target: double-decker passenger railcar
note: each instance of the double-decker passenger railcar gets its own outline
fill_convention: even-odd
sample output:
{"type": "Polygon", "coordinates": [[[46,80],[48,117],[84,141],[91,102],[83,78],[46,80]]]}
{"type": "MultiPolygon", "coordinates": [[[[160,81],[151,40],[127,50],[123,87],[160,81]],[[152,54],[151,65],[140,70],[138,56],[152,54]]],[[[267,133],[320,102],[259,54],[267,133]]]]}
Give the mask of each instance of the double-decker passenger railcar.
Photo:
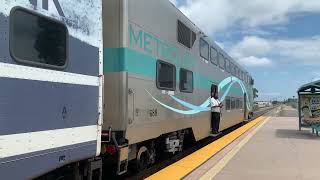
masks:
{"type": "Polygon", "coordinates": [[[102,88],[99,76],[102,72],[102,23],[101,19],[102,9],[102,0],[70,0],[66,1],[58,0],[0,0],[0,132],[0,179],[32,179],[69,164],[70,168],[65,167],[62,174],[51,173],[48,177],[57,179],[67,175],[67,171],[72,171],[83,165],[88,165],[87,168],[94,169],[92,164],[98,165],[100,163],[93,160],[88,164],[88,160],[100,154],[101,140],[102,88]]]}
{"type": "Polygon", "coordinates": [[[220,98],[225,105],[220,126],[220,131],[239,123],[248,118],[252,112],[253,92],[253,79],[244,69],[213,42],[196,26],[168,1],[150,0],[71,0],[67,1],[55,0],[0,0],[0,171],[1,177],[8,179],[28,179],[43,175],[54,179],[67,171],[74,177],[83,175],[90,178],[98,173],[101,179],[101,159],[92,157],[101,155],[106,159],[111,156],[117,162],[117,173],[121,174],[126,172],[129,161],[135,161],[137,169],[142,169],[153,163],[156,157],[164,152],[175,153],[182,150],[185,143],[191,139],[197,141],[208,136],[210,132],[210,109],[209,104],[211,88],[217,86],[220,98]],[[104,123],[102,129],[102,114],[104,123]]]}
{"type": "Polygon", "coordinates": [[[219,90],[219,96],[224,105],[220,127],[221,131],[245,120],[251,115],[253,102],[253,81],[249,73],[239,64],[235,61],[186,17],[173,5],[169,1],[149,0],[109,0],[103,2],[104,66],[104,102],[103,153],[114,154],[114,144],[119,151],[118,156],[118,174],[125,172],[128,160],[135,160],[138,168],[143,168],[152,163],[157,155],[162,152],[169,152],[174,153],[182,150],[184,140],[190,134],[197,141],[210,135],[210,109],[209,104],[211,87],[217,86],[219,90]]]}

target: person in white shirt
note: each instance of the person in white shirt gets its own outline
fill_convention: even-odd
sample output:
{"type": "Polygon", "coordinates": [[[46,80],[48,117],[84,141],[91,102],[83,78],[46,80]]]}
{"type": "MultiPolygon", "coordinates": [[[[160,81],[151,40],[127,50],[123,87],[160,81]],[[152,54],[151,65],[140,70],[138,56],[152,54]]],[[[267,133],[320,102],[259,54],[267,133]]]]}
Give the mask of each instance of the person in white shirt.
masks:
{"type": "Polygon", "coordinates": [[[221,112],[222,105],[218,98],[218,92],[216,87],[211,89],[211,98],[210,102],[211,110],[211,124],[212,136],[216,136],[219,135],[219,128],[221,112]]]}

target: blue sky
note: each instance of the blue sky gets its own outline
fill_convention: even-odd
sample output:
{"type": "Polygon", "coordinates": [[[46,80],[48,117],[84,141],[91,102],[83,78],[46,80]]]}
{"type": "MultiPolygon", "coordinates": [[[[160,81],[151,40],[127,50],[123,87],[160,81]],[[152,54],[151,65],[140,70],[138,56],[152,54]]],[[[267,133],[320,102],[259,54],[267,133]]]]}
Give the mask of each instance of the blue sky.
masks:
{"type": "Polygon", "coordinates": [[[245,66],[255,79],[256,87],[259,91],[259,96],[258,100],[270,100],[275,99],[282,100],[289,97],[296,96],[296,91],[298,87],[315,79],[320,79],[320,23],[317,22],[320,18],[320,0],[285,0],[277,1],[255,0],[251,1],[235,0],[171,0],[176,6],[220,45],[235,59],[245,66]]]}

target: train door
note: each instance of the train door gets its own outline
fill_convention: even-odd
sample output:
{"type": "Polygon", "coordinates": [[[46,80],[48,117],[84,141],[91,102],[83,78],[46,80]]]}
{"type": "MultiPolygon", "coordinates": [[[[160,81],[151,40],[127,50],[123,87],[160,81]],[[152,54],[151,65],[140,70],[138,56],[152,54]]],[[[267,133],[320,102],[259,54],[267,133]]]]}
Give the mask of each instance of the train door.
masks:
{"type": "MultiPolygon", "coordinates": [[[[214,93],[217,93],[217,96],[219,96],[218,87],[217,85],[213,84],[211,86],[210,94],[210,98],[212,97],[213,92],[214,93]]],[[[211,120],[211,119],[212,118],[210,114],[210,122],[212,123],[211,120]]],[[[211,113],[211,108],[210,110],[211,113]]],[[[211,99],[210,100],[211,103],[211,99]]],[[[209,106],[211,107],[211,105],[209,106]]],[[[211,125],[212,128],[212,124],[211,125]]]]}
{"type": "Polygon", "coordinates": [[[247,118],[247,95],[248,94],[244,93],[244,98],[243,103],[244,101],[243,105],[244,113],[244,120],[248,119],[247,118]]]}

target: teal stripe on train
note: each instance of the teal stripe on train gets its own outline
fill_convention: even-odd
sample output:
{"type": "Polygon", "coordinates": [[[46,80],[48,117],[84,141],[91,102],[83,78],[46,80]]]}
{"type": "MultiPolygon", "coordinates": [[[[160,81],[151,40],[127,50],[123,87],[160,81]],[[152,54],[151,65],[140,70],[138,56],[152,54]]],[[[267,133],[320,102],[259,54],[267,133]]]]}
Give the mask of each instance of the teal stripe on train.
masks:
{"type": "MultiPolygon", "coordinates": [[[[127,72],[146,77],[154,79],[156,78],[156,63],[157,59],[134,50],[127,48],[104,48],[104,72],[127,72]]],[[[194,72],[194,87],[202,89],[210,89],[212,82],[219,84],[218,80],[211,79],[196,72],[194,72]]],[[[241,88],[231,88],[230,95],[242,96],[241,88]]],[[[179,83],[179,66],[176,66],[177,70],[177,79],[179,83]]],[[[225,89],[222,89],[223,93],[225,89]]]]}
{"type": "Polygon", "coordinates": [[[105,48],[104,51],[104,72],[128,72],[152,78],[155,78],[156,74],[155,70],[156,68],[156,59],[138,52],[136,52],[133,50],[125,48],[105,48]]]}

